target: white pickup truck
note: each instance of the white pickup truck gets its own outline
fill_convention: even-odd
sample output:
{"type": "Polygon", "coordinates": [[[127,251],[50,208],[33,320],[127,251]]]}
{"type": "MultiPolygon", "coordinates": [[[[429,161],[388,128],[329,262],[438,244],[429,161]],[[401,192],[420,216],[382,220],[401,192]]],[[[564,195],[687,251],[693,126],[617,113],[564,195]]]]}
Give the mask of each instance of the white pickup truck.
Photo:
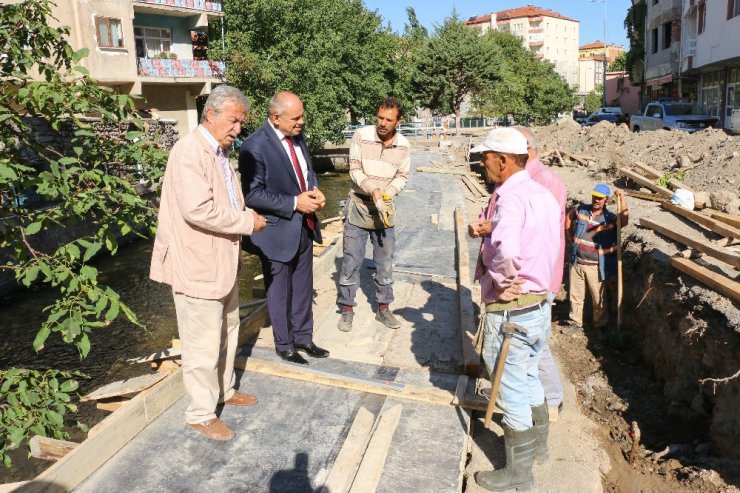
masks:
{"type": "Polygon", "coordinates": [[[656,101],[648,104],[643,115],[633,115],[630,119],[630,129],[634,132],[662,129],[670,130],[675,129],[692,133],[710,127],[716,126],[719,121],[718,117],[698,114],[695,107],[691,102],[680,100],[678,101],[656,101]]]}

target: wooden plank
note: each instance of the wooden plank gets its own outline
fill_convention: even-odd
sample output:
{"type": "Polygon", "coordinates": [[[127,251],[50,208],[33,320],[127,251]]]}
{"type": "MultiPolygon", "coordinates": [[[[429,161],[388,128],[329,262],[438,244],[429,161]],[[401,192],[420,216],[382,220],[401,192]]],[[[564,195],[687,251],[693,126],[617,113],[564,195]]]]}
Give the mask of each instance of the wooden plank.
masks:
{"type": "Polygon", "coordinates": [[[468,171],[459,170],[451,169],[440,169],[429,167],[420,166],[416,168],[416,171],[420,172],[441,174],[462,175],[460,176],[467,175],[476,175],[476,173],[468,171]]]}
{"type": "MultiPolygon", "coordinates": [[[[362,379],[313,369],[303,366],[291,365],[253,358],[236,357],[235,368],[253,372],[319,384],[359,391],[442,405],[453,405],[455,397],[454,392],[437,388],[425,388],[374,379],[362,379]]],[[[466,403],[465,408],[480,410],[485,410],[485,407],[475,402],[466,403]]]]}
{"type": "Polygon", "coordinates": [[[729,214],[711,209],[704,209],[703,212],[709,215],[713,218],[720,221],[730,225],[736,228],[740,228],[740,216],[729,214]]]}
{"type": "Polygon", "coordinates": [[[470,176],[466,177],[472,184],[483,198],[487,196],[490,195],[490,194],[486,188],[482,185],[478,179],[478,175],[474,175],[476,176],[470,176]]]}
{"type": "Polygon", "coordinates": [[[475,322],[474,307],[472,297],[472,281],[470,275],[470,261],[467,240],[467,228],[461,208],[457,207],[454,213],[456,248],[457,289],[460,314],[460,337],[462,357],[465,373],[476,378],[481,374],[480,356],[476,352],[471,338],[468,331],[472,330],[474,334],[478,327],[475,322]]]}
{"type": "Polygon", "coordinates": [[[740,302],[740,283],[712,271],[688,259],[674,256],[671,260],[671,265],[682,272],[690,276],[721,294],[728,297],[736,302],[740,302]]]}
{"type": "Polygon", "coordinates": [[[46,491],[50,484],[60,491],[71,491],[117,452],[147,425],[185,394],[182,379],[182,369],[171,374],[156,385],[142,392],[133,398],[130,403],[112,414],[98,424],[96,432],[88,434],[88,438],[65,456],[36,477],[34,481],[24,488],[23,492],[37,492],[46,491]]]}
{"type": "Polygon", "coordinates": [[[156,352],[144,357],[127,359],[127,362],[131,364],[148,362],[177,357],[181,356],[181,348],[168,348],[164,350],[156,352]]]}
{"type": "Polygon", "coordinates": [[[640,225],[651,229],[673,240],[718,259],[734,267],[740,267],[740,255],[736,254],[725,248],[715,246],[705,240],[692,238],[665,227],[645,218],[640,218],[640,225]]]}
{"type": "Polygon", "coordinates": [[[240,322],[240,328],[238,342],[239,347],[257,336],[262,328],[267,325],[269,314],[266,301],[256,309],[248,316],[240,322]]]}
{"type": "Polygon", "coordinates": [[[658,202],[664,202],[670,200],[664,196],[651,193],[640,192],[627,189],[628,190],[624,190],[625,195],[643,200],[653,201],[658,202]]]}
{"type": "Polygon", "coordinates": [[[474,181],[468,176],[462,176],[460,177],[465,185],[470,191],[473,196],[477,198],[481,198],[486,195],[476,186],[474,181]]]}
{"type": "Polygon", "coordinates": [[[118,396],[101,399],[96,402],[96,408],[104,411],[113,412],[119,409],[129,402],[130,402],[130,398],[122,396],[118,396]]]}
{"type": "Polygon", "coordinates": [[[167,373],[157,373],[147,374],[132,378],[115,382],[105,385],[90,393],[80,398],[80,402],[84,402],[93,400],[97,400],[140,392],[152,386],[167,376],[167,373]]]}
{"type": "Polygon", "coordinates": [[[346,438],[323,484],[323,490],[334,492],[348,492],[356,475],[369,441],[375,420],[374,414],[365,408],[360,406],[346,438]]]}
{"type": "Polygon", "coordinates": [[[662,207],[674,213],[689,219],[711,230],[712,231],[728,238],[740,239],[740,230],[700,213],[688,210],[675,204],[664,202],[662,207]]]}
{"type": "Polygon", "coordinates": [[[638,184],[651,190],[659,194],[669,198],[673,195],[672,191],[664,187],[658,185],[652,181],[635,172],[625,168],[620,168],[619,170],[621,174],[638,184]]]}
{"type": "Polygon", "coordinates": [[[78,443],[35,435],[29,440],[30,454],[36,458],[46,460],[58,460],[62,458],[79,445],[78,443]]]}
{"type": "Polygon", "coordinates": [[[635,162],[631,164],[633,168],[637,168],[645,177],[652,180],[658,180],[663,173],[652,167],[641,162],[635,162]]]}
{"type": "Polygon", "coordinates": [[[376,490],[381,477],[390,446],[397,427],[399,423],[402,410],[402,405],[398,404],[383,413],[380,418],[378,425],[373,434],[354,480],[350,489],[350,493],[374,493],[376,490]]]}

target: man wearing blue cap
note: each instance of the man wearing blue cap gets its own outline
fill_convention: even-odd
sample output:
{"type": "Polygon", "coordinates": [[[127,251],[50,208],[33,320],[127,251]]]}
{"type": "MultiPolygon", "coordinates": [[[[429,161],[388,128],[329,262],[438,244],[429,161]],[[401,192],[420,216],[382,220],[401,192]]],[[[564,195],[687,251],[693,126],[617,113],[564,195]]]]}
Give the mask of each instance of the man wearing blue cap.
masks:
{"type": "MultiPolygon", "coordinates": [[[[606,204],[612,193],[610,187],[604,184],[597,184],[591,192],[592,200],[590,205],[582,204],[570,211],[565,226],[573,238],[570,256],[570,279],[569,283],[570,309],[568,325],[563,331],[564,334],[573,334],[581,330],[583,325],[583,308],[587,286],[592,299],[594,328],[603,328],[607,323],[607,314],[604,308],[604,297],[605,281],[617,272],[617,238],[616,229],[617,215],[607,209],[606,204]]],[[[614,193],[623,205],[621,213],[621,226],[628,225],[629,214],[622,189],[615,189],[614,193]]]]}

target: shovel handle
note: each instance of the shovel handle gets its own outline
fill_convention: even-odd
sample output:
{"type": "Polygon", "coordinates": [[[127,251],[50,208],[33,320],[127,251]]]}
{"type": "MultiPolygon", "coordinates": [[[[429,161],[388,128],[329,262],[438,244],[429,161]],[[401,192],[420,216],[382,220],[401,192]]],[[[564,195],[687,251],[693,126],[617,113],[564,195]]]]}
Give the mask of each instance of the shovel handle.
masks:
{"type": "Polygon", "coordinates": [[[485,428],[489,428],[491,423],[500,384],[504,367],[508,354],[512,336],[510,333],[505,333],[492,381],[492,386],[490,398],[486,410],[484,424],[485,428]]]}

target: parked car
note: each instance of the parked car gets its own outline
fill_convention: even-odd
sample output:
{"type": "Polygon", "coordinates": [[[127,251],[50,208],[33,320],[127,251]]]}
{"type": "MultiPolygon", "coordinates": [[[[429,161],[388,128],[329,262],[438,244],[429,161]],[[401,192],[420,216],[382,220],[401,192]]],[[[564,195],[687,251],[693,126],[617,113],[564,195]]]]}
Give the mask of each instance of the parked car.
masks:
{"type": "Polygon", "coordinates": [[[622,116],[618,114],[612,113],[593,113],[580,124],[586,126],[592,126],[602,121],[607,121],[616,125],[618,125],[622,123],[626,123],[622,116]]]}
{"type": "Polygon", "coordinates": [[[645,130],[665,129],[670,130],[675,129],[692,133],[710,127],[716,126],[719,121],[718,117],[702,114],[697,109],[695,105],[685,100],[662,100],[649,103],[645,109],[643,115],[633,115],[630,119],[630,129],[634,132],[645,130]]]}
{"type": "Polygon", "coordinates": [[[594,113],[603,114],[601,113],[615,114],[624,117],[624,114],[620,106],[604,106],[606,107],[601,107],[594,113]]]}

